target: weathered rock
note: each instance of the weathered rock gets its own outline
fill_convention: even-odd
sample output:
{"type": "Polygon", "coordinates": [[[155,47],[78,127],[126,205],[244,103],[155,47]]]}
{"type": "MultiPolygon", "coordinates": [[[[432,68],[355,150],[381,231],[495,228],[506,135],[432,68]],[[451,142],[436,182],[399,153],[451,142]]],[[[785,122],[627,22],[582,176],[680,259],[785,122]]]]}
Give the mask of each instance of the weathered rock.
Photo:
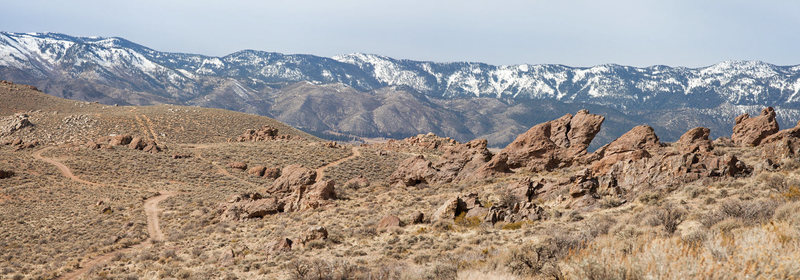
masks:
{"type": "Polygon", "coordinates": [[[362,175],[358,175],[360,176],[351,179],[347,181],[344,185],[346,188],[355,189],[359,189],[364,188],[369,186],[370,184],[369,180],[362,175]]]}
{"type": "Polygon", "coordinates": [[[424,223],[424,214],[421,212],[417,211],[417,212],[411,215],[411,220],[413,224],[417,224],[424,223]]]}
{"type": "Polygon", "coordinates": [[[406,186],[416,186],[422,184],[426,184],[436,176],[437,170],[432,167],[432,163],[421,155],[420,155],[406,159],[401,162],[395,172],[390,177],[390,182],[399,182],[406,186]]]}
{"type": "Polygon", "coordinates": [[[247,193],[232,197],[228,202],[220,205],[221,216],[223,220],[238,220],[252,218],[259,218],[276,213],[283,212],[283,205],[274,197],[263,198],[259,193],[247,193]]]}
{"type": "Polygon", "coordinates": [[[12,177],[15,175],[15,172],[8,170],[0,170],[0,179],[4,179],[12,177]]]}
{"type": "Polygon", "coordinates": [[[683,154],[699,152],[710,152],[713,148],[711,140],[709,140],[710,131],[708,128],[700,127],[695,128],[691,129],[681,136],[675,144],[678,151],[683,154]]]}
{"type": "Polygon", "coordinates": [[[276,179],[280,177],[281,175],[281,169],[280,169],[276,167],[270,167],[265,169],[263,176],[266,178],[276,179]]]}
{"type": "Polygon", "coordinates": [[[302,206],[300,210],[310,209],[314,209],[318,208],[323,205],[325,200],[331,200],[336,198],[335,187],[335,182],[332,180],[324,180],[315,183],[306,190],[306,194],[302,199],[302,206]]]}
{"type": "Polygon", "coordinates": [[[128,145],[130,144],[133,138],[131,135],[117,135],[110,138],[109,145],[115,146],[119,146],[128,145]]]}
{"type": "Polygon", "coordinates": [[[333,141],[323,142],[322,146],[326,148],[339,148],[339,146],[337,142],[333,141]]]}
{"type": "Polygon", "coordinates": [[[230,168],[234,169],[243,170],[241,171],[247,170],[247,164],[243,162],[231,162],[226,165],[230,168]]]}
{"type": "Polygon", "coordinates": [[[773,162],[780,162],[784,159],[796,158],[800,152],[800,121],[794,128],[782,130],[765,138],[760,144],[762,151],[763,158],[767,159],[773,162]]]}
{"type": "Polygon", "coordinates": [[[586,148],[599,131],[604,120],[604,116],[590,114],[585,110],[581,110],[575,116],[568,114],[558,119],[539,124],[520,135],[479,171],[479,173],[487,173],[487,171],[495,171],[507,169],[523,168],[533,171],[552,170],[556,168],[569,166],[580,157],[586,154],[586,148]]]}
{"type": "Polygon", "coordinates": [[[185,154],[173,153],[172,156],[173,159],[181,159],[190,158],[191,156],[192,155],[185,154]]]}
{"type": "Polygon", "coordinates": [[[289,165],[283,168],[281,172],[281,176],[275,180],[270,188],[270,193],[289,193],[293,190],[292,186],[307,186],[313,184],[316,178],[316,171],[309,169],[297,164],[289,165]]]}
{"type": "Polygon", "coordinates": [[[128,145],[128,148],[131,149],[141,150],[145,148],[146,144],[145,139],[144,139],[141,137],[135,137],[133,138],[132,138],[128,145]]]}
{"type": "Polygon", "coordinates": [[[0,137],[7,136],[12,134],[17,131],[22,129],[33,125],[29,120],[28,115],[24,114],[17,114],[17,115],[1,118],[0,119],[0,137]]]}
{"type": "Polygon", "coordinates": [[[740,115],[736,119],[731,138],[737,145],[746,146],[758,146],[762,140],[768,136],[778,132],[779,128],[778,124],[775,118],[776,114],[772,107],[767,107],[761,111],[760,115],[756,117],[751,117],[747,114],[740,115]]]}
{"type": "Polygon", "coordinates": [[[264,176],[265,172],[267,168],[265,166],[261,165],[251,167],[248,171],[248,174],[259,177],[264,176]]]}
{"type": "Polygon", "coordinates": [[[442,156],[436,162],[432,162],[426,159],[421,155],[407,159],[400,163],[395,171],[390,178],[390,182],[399,182],[406,186],[414,186],[422,184],[439,184],[462,180],[467,178],[484,165],[491,159],[492,155],[487,148],[487,141],[484,139],[479,139],[462,144],[454,141],[445,147],[442,156]]]}
{"type": "Polygon", "coordinates": [[[376,226],[377,229],[384,229],[394,227],[400,227],[401,223],[400,219],[396,216],[392,215],[388,215],[384,217],[383,217],[376,226]]]}
{"type": "Polygon", "coordinates": [[[441,220],[452,220],[459,215],[464,212],[468,210],[464,201],[462,201],[460,197],[456,197],[447,201],[434,212],[431,217],[434,221],[441,220]]]}
{"type": "Polygon", "coordinates": [[[316,227],[313,227],[308,229],[302,238],[301,241],[302,244],[305,245],[312,241],[319,240],[326,240],[328,237],[328,232],[324,227],[320,226],[316,227]]]}
{"type": "Polygon", "coordinates": [[[596,174],[603,174],[607,173],[611,166],[619,162],[631,162],[650,157],[661,150],[661,144],[652,127],[645,125],[640,125],[632,129],[617,139],[597,150],[591,157],[598,160],[592,163],[592,171],[596,174]]]}
{"type": "Polygon", "coordinates": [[[272,127],[267,125],[263,125],[259,130],[249,129],[232,141],[239,142],[244,142],[265,141],[274,140],[278,135],[278,129],[272,127]]]}
{"type": "Polygon", "coordinates": [[[161,151],[161,149],[154,140],[149,140],[145,142],[145,145],[142,151],[150,153],[157,153],[161,151]]]}

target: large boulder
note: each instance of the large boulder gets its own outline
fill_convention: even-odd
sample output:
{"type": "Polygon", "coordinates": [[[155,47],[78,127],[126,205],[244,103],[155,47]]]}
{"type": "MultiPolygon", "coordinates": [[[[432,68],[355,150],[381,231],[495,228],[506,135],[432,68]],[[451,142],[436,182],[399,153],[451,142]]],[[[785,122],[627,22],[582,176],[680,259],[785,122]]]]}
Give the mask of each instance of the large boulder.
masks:
{"type": "Polygon", "coordinates": [[[261,165],[257,165],[252,167],[248,170],[248,174],[258,177],[264,176],[264,174],[267,168],[265,166],[261,165]]]}
{"type": "Polygon", "coordinates": [[[652,127],[645,125],[641,125],[635,127],[617,139],[595,151],[591,158],[597,160],[592,163],[592,171],[596,174],[603,174],[607,173],[611,166],[618,162],[632,162],[644,158],[649,158],[661,149],[661,144],[652,127]]]}
{"type": "Polygon", "coordinates": [[[758,146],[763,139],[779,131],[779,127],[775,117],[776,117],[776,113],[772,107],[767,107],[761,111],[760,115],[756,117],[750,117],[749,114],[745,114],[738,116],[735,120],[735,124],[733,128],[733,133],[731,138],[737,145],[744,146],[758,146]]]}
{"type": "Polygon", "coordinates": [[[703,152],[708,152],[712,150],[713,146],[711,141],[709,138],[710,133],[710,129],[702,127],[697,127],[692,129],[691,129],[681,136],[675,144],[676,148],[679,152],[684,154],[688,153],[703,152]]]}
{"type": "Polygon", "coordinates": [[[380,220],[376,226],[377,229],[385,229],[393,227],[400,227],[401,223],[400,219],[396,216],[392,215],[387,215],[380,220]]]}
{"type": "Polygon", "coordinates": [[[312,185],[316,180],[316,171],[304,167],[298,164],[292,164],[294,165],[289,165],[283,168],[280,175],[271,186],[269,190],[270,193],[288,193],[292,192],[294,186],[305,186],[312,185]]]}
{"type": "Polygon", "coordinates": [[[422,184],[428,184],[436,177],[438,170],[433,167],[433,163],[421,155],[419,155],[404,160],[400,163],[393,174],[389,178],[390,182],[398,182],[406,186],[416,186],[422,184]]]}
{"type": "Polygon", "coordinates": [[[112,136],[110,140],[109,145],[114,146],[120,146],[129,145],[131,142],[133,138],[131,135],[115,135],[117,136],[112,136]]]}
{"type": "Polygon", "coordinates": [[[266,141],[273,140],[277,138],[278,134],[278,129],[272,127],[268,125],[264,125],[258,130],[253,129],[249,129],[236,138],[228,141],[235,142],[245,142],[266,141]]]}
{"type": "Polygon", "coordinates": [[[0,137],[7,136],[13,134],[13,133],[26,127],[33,126],[29,119],[28,115],[24,114],[19,114],[17,115],[0,118],[0,137]]]}
{"type": "Polygon", "coordinates": [[[796,158],[800,152],[800,123],[799,121],[795,127],[788,129],[782,130],[765,138],[759,144],[762,149],[763,157],[764,158],[776,163],[788,158],[796,158]]]}
{"type": "Polygon", "coordinates": [[[237,169],[242,171],[247,170],[248,165],[244,162],[229,162],[227,166],[232,169],[237,169]]]}
{"type": "Polygon", "coordinates": [[[278,201],[275,197],[262,197],[261,194],[255,193],[247,193],[234,196],[225,203],[220,204],[219,209],[223,220],[237,220],[253,218],[261,218],[267,215],[275,214],[283,211],[284,205],[278,201]]]}
{"type": "Polygon", "coordinates": [[[591,114],[586,110],[581,110],[574,115],[568,114],[558,119],[539,124],[519,136],[488,163],[482,167],[483,171],[523,168],[532,171],[552,170],[557,168],[569,166],[580,157],[584,156],[591,141],[599,131],[604,120],[603,116],[591,114]]]}

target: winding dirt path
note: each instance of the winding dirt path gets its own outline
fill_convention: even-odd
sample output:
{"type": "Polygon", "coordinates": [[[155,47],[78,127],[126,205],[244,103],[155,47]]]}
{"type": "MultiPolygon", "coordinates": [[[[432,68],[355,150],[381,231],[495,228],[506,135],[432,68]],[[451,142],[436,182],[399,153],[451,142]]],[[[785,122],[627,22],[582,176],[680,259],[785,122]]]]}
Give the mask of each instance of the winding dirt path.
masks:
{"type": "Polygon", "coordinates": [[[145,120],[147,124],[147,127],[152,135],[154,141],[159,142],[157,135],[153,127],[154,127],[153,123],[150,118],[143,114],[142,115],[142,116],[145,120]]]}
{"type": "Polygon", "coordinates": [[[67,274],[63,275],[56,279],[62,279],[69,280],[76,279],[87,272],[94,267],[110,261],[118,254],[130,252],[136,249],[143,248],[150,246],[155,242],[159,242],[164,240],[164,236],[159,226],[159,214],[158,203],[171,197],[179,193],[173,192],[165,192],[148,199],[144,202],[144,208],[147,218],[147,228],[150,238],[147,240],[130,247],[114,250],[104,254],[85,261],[80,264],[80,268],[67,274]]]}
{"type": "MultiPolygon", "coordinates": [[[[164,241],[164,235],[160,228],[160,223],[158,203],[178,194],[178,192],[163,191],[158,195],[150,198],[144,201],[143,207],[146,215],[147,228],[149,239],[130,247],[114,250],[84,261],[80,263],[80,268],[67,274],[61,276],[57,279],[75,279],[88,272],[91,268],[110,261],[115,255],[132,251],[136,249],[152,245],[153,242],[157,242],[164,241]]],[[[62,163],[50,158],[43,157],[42,153],[53,148],[52,146],[38,150],[33,154],[34,158],[48,163],[57,167],[64,177],[68,178],[74,181],[94,186],[103,186],[102,184],[86,181],[74,175],[71,169],[62,163]]]]}
{"type": "Polygon", "coordinates": [[[361,156],[360,149],[360,147],[353,146],[352,150],[352,154],[350,156],[342,158],[332,162],[323,165],[319,167],[315,170],[317,174],[317,178],[321,180],[322,179],[323,179],[325,175],[325,171],[329,168],[337,166],[344,162],[348,161],[354,158],[359,157],[361,156]]]}
{"type": "Polygon", "coordinates": [[[42,156],[42,152],[43,153],[54,148],[55,147],[51,146],[39,150],[33,153],[33,157],[38,160],[40,160],[55,166],[62,174],[63,176],[68,178],[74,181],[85,184],[95,186],[100,186],[100,184],[84,180],[73,174],[70,168],[62,163],[51,158],[47,158],[42,156]]]}

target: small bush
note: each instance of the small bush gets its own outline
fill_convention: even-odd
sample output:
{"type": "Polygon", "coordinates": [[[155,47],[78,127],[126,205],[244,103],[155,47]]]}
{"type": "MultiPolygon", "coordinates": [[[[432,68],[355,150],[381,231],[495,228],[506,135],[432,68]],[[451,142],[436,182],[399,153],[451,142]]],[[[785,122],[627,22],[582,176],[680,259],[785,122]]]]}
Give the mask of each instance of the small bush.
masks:
{"type": "Polygon", "coordinates": [[[478,227],[481,223],[481,219],[478,217],[466,217],[467,212],[463,212],[454,219],[454,223],[459,226],[467,228],[473,228],[478,227]]]}
{"type": "Polygon", "coordinates": [[[503,225],[502,225],[501,229],[504,230],[516,230],[520,229],[525,222],[523,221],[518,221],[520,222],[507,223],[503,225]]]}

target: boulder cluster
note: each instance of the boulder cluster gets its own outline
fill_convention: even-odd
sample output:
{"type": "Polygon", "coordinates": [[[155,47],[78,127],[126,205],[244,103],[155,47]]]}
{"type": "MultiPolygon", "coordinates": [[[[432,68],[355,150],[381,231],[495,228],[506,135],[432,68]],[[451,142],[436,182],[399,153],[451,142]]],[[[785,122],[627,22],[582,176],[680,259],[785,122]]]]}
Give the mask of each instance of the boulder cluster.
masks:
{"type": "Polygon", "coordinates": [[[455,142],[444,147],[444,152],[439,158],[432,161],[421,155],[407,159],[400,163],[397,169],[390,177],[390,181],[399,183],[405,186],[415,186],[427,184],[439,184],[462,180],[487,163],[493,157],[487,148],[487,141],[483,139],[478,139],[463,144],[455,142]]]}
{"type": "Polygon", "coordinates": [[[27,149],[31,149],[36,147],[40,144],[38,140],[34,140],[26,142],[21,139],[17,138],[15,139],[3,142],[2,145],[7,146],[12,146],[14,149],[14,151],[19,151],[27,149]]]}
{"type": "Polygon", "coordinates": [[[579,169],[571,176],[554,179],[540,179],[524,178],[507,186],[509,202],[485,208],[474,196],[452,198],[433,215],[434,219],[452,219],[463,214],[486,222],[532,220],[542,218],[543,212],[533,202],[535,198],[556,199],[576,208],[595,207],[600,198],[610,196],[624,202],[645,191],[672,187],[702,179],[709,180],[748,176],[754,172],[753,168],[732,154],[714,147],[760,147],[768,164],[773,167],[783,160],[795,157],[800,153],[800,123],[794,128],[779,131],[774,108],[765,108],[757,118],[745,114],[737,117],[731,138],[722,138],[712,143],[709,128],[698,127],[688,130],[676,143],[662,143],[651,126],[644,125],[636,126],[617,139],[591,153],[586,149],[600,130],[604,117],[581,110],[574,115],[568,114],[558,119],[539,124],[522,134],[495,156],[486,149],[484,140],[476,140],[463,144],[457,142],[448,144],[443,155],[432,160],[419,155],[403,161],[391,177],[391,181],[407,186],[481,180],[508,173],[549,171],[574,166],[579,169]]]}
{"type": "Polygon", "coordinates": [[[318,208],[326,204],[336,197],[334,180],[316,180],[316,171],[297,165],[288,165],[281,170],[280,175],[264,193],[247,193],[234,196],[225,203],[219,204],[219,211],[223,220],[238,220],[252,218],[260,218],[265,216],[282,212],[292,212],[318,208]]]}
{"type": "Polygon", "coordinates": [[[254,142],[267,141],[279,139],[289,140],[294,138],[290,135],[278,135],[278,129],[268,125],[264,125],[259,129],[248,129],[240,135],[235,138],[227,140],[230,142],[254,142]]]}
{"type": "Polygon", "coordinates": [[[440,137],[432,133],[422,134],[399,140],[391,139],[384,143],[375,145],[375,146],[384,150],[410,152],[417,153],[424,152],[437,154],[449,147],[459,145],[459,143],[453,139],[450,138],[440,137]]]}
{"type": "Polygon", "coordinates": [[[113,135],[111,136],[105,136],[89,141],[85,144],[85,147],[91,149],[111,149],[117,146],[126,146],[130,149],[139,150],[150,153],[158,153],[162,150],[154,140],[147,139],[140,137],[136,137],[129,135],[113,135]]]}
{"type": "Polygon", "coordinates": [[[16,114],[16,115],[0,118],[0,137],[2,137],[10,135],[17,131],[22,129],[33,125],[29,120],[29,116],[26,114],[16,114]]]}

